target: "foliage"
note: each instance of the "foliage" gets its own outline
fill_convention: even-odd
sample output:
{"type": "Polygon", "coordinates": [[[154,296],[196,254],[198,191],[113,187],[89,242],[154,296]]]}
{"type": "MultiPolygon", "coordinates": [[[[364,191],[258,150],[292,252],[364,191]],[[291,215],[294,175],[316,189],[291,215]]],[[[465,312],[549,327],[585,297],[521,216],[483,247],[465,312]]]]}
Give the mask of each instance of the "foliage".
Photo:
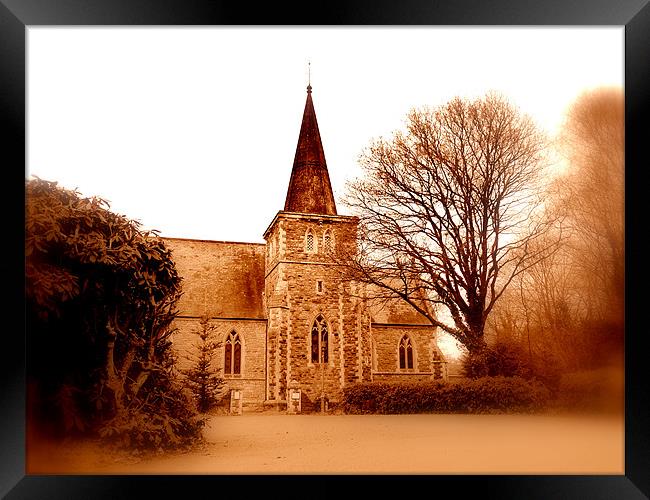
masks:
{"type": "Polygon", "coordinates": [[[605,411],[622,412],[624,407],[624,373],[619,369],[611,366],[594,370],[585,370],[577,372],[565,373],[561,378],[555,399],[553,403],[553,407],[560,410],[589,412],[589,413],[605,411]]]}
{"type": "Polygon", "coordinates": [[[561,374],[556,361],[549,355],[532,358],[532,352],[526,350],[522,345],[515,342],[505,342],[501,341],[488,345],[479,351],[467,352],[462,356],[462,370],[465,377],[472,379],[487,377],[519,377],[529,380],[535,380],[541,383],[555,394],[560,381],[561,374]]]}
{"type": "Polygon", "coordinates": [[[106,422],[98,428],[98,434],[108,442],[112,442],[122,447],[141,449],[151,449],[188,447],[199,439],[199,432],[205,423],[203,419],[193,417],[193,409],[184,392],[181,382],[175,377],[169,375],[164,378],[160,378],[148,384],[146,407],[129,407],[106,422]]]}
{"type": "Polygon", "coordinates": [[[549,391],[541,384],[518,377],[486,377],[450,383],[439,381],[412,383],[399,383],[377,382],[355,384],[344,388],[344,413],[359,414],[373,413],[384,414],[425,413],[509,413],[538,411],[544,408],[550,397],[549,391]]]}
{"type": "Polygon", "coordinates": [[[212,361],[217,351],[220,346],[220,342],[216,341],[214,333],[215,329],[214,325],[210,325],[208,316],[200,319],[200,328],[194,331],[199,339],[195,347],[196,353],[193,359],[193,364],[190,369],[182,370],[185,377],[185,383],[190,389],[193,395],[196,406],[199,412],[204,413],[213,408],[218,402],[223,381],[218,375],[212,367],[212,361]]]}
{"type": "Polygon", "coordinates": [[[181,294],[181,282],[169,250],[155,233],[141,230],[138,223],[108,210],[109,204],[100,198],[82,198],[77,191],[66,190],[51,182],[36,178],[26,182],[26,236],[27,366],[29,382],[38,386],[38,396],[30,404],[33,418],[53,424],[51,430],[62,432],[101,433],[106,436],[124,435],[125,443],[152,444],[171,446],[195,438],[200,427],[189,402],[181,397],[171,400],[175,385],[170,338],[177,301],[181,294]]]}
{"type": "Polygon", "coordinates": [[[485,347],[479,351],[467,352],[463,358],[463,372],[464,376],[472,379],[484,377],[490,377],[503,376],[507,377],[518,376],[525,378],[531,378],[531,368],[528,360],[522,350],[510,344],[502,343],[496,343],[496,344],[485,347]]]}
{"type": "Polygon", "coordinates": [[[504,98],[494,93],[473,101],[457,98],[434,109],[413,110],[407,117],[406,132],[397,131],[390,139],[375,140],[360,157],[365,177],[348,184],[346,202],[360,218],[360,250],[343,264],[351,279],[373,285],[378,294],[404,299],[435,325],[449,333],[469,350],[480,350],[484,345],[485,322],[495,304],[514,277],[528,267],[552,254],[556,244],[536,245],[551,224],[543,210],[541,173],[545,164],[546,140],[530,118],[522,114],[504,98]],[[435,313],[436,305],[447,307],[451,320],[444,321],[435,313]]]}

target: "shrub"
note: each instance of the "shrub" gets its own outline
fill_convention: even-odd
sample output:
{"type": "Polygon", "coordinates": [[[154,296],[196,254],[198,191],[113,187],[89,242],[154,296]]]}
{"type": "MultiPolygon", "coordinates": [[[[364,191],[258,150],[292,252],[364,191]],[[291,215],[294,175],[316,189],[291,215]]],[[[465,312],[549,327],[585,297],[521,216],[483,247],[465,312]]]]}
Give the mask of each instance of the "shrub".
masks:
{"type": "Polygon", "coordinates": [[[177,379],[168,376],[164,376],[148,389],[149,399],[143,407],[129,408],[108,422],[99,430],[99,434],[107,443],[111,443],[123,448],[142,451],[160,449],[188,448],[202,439],[200,432],[205,423],[204,419],[198,417],[190,411],[191,404],[177,379]]]}
{"type": "Polygon", "coordinates": [[[520,377],[484,377],[471,380],[466,380],[455,383],[436,381],[421,383],[398,383],[376,382],[356,384],[343,389],[344,401],[343,408],[345,413],[355,414],[456,413],[501,413],[534,412],[544,408],[550,396],[549,391],[539,382],[526,380],[520,377]]]}
{"type": "Polygon", "coordinates": [[[472,378],[503,376],[508,377],[518,376],[525,378],[531,378],[532,370],[526,354],[519,348],[510,344],[502,343],[498,343],[493,346],[487,346],[478,351],[472,352],[468,352],[463,358],[463,373],[465,377],[472,378]]]}
{"type": "Polygon", "coordinates": [[[28,426],[60,437],[70,435],[99,436],[130,446],[173,448],[191,443],[199,437],[200,422],[189,399],[183,397],[175,372],[171,343],[174,321],[178,314],[177,304],[181,294],[181,280],[169,249],[154,231],[144,231],[138,222],[110,211],[108,202],[99,198],[82,198],[80,193],[59,187],[56,182],[35,179],[26,181],[25,216],[26,375],[30,390],[28,402],[28,426]]]}
{"type": "Polygon", "coordinates": [[[561,379],[553,405],[560,410],[595,412],[593,411],[621,411],[624,405],[623,376],[620,370],[608,368],[569,373],[565,374],[561,379]]]}

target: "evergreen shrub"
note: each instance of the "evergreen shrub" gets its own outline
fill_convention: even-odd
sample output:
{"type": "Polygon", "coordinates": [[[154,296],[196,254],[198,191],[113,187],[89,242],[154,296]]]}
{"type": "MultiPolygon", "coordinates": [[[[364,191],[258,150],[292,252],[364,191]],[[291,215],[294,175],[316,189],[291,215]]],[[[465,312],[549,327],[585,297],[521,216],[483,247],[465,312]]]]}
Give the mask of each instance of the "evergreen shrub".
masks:
{"type": "Polygon", "coordinates": [[[438,381],[419,383],[389,382],[380,382],[360,383],[344,388],[343,393],[344,402],[343,407],[344,412],[350,414],[401,414],[424,413],[526,413],[542,410],[546,405],[550,397],[549,391],[540,383],[533,380],[529,381],[519,377],[484,377],[475,379],[468,379],[453,383],[438,381]]]}

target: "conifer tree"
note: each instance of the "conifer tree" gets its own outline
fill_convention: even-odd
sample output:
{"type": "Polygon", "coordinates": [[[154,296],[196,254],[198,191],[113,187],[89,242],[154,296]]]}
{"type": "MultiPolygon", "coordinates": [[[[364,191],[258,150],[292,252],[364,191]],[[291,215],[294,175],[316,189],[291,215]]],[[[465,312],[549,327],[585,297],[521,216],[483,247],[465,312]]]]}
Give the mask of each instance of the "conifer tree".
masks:
{"type": "Polygon", "coordinates": [[[195,345],[195,354],[190,358],[193,362],[192,367],[183,371],[186,378],[186,383],[193,395],[197,410],[202,413],[209,411],[217,404],[223,382],[223,378],[218,375],[218,370],[213,368],[212,361],[221,344],[215,338],[216,326],[210,325],[208,316],[203,316],[200,321],[200,327],[192,332],[199,337],[195,345]]]}

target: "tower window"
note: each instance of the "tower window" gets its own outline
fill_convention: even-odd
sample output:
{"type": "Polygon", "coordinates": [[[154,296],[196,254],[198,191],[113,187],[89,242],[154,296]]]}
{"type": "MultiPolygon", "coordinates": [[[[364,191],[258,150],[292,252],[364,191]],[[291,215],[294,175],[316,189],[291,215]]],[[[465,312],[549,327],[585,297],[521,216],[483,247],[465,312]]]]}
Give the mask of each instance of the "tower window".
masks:
{"type": "Polygon", "coordinates": [[[321,280],[317,280],[317,284],[316,288],[318,293],[322,293],[323,291],[323,281],[321,280]]]}
{"type": "Polygon", "coordinates": [[[318,315],[312,324],[311,333],[311,363],[328,363],[328,328],[327,323],[322,315],[318,315]]]}
{"type": "Polygon", "coordinates": [[[333,248],[333,243],[331,231],[329,230],[330,229],[326,230],[323,236],[323,240],[324,248],[326,252],[331,252],[333,248]]]}
{"type": "Polygon", "coordinates": [[[314,252],[316,251],[315,242],[314,236],[310,229],[306,235],[305,248],[307,252],[314,252]]]}
{"type": "Polygon", "coordinates": [[[225,343],[225,351],[224,374],[229,375],[236,375],[241,374],[241,343],[239,334],[233,330],[228,336],[225,343]]]}
{"type": "Polygon", "coordinates": [[[413,351],[412,344],[410,339],[406,334],[400,339],[399,350],[399,365],[400,369],[413,369],[413,351]]]}

